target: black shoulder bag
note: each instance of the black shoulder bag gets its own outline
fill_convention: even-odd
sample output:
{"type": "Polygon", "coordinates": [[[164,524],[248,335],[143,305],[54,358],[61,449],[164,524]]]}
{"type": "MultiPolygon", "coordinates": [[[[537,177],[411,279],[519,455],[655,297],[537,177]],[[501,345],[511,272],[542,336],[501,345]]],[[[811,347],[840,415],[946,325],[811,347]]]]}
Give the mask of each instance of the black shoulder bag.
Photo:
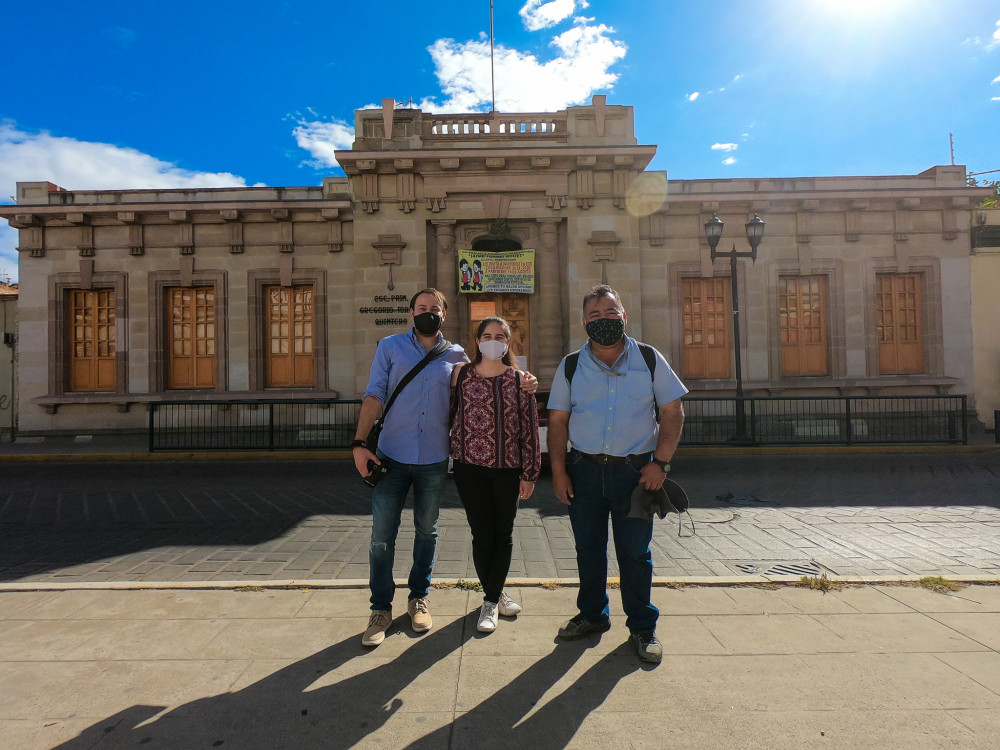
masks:
{"type": "Polygon", "coordinates": [[[373,454],[376,452],[379,436],[382,430],[387,413],[402,390],[427,364],[449,349],[452,343],[443,339],[427,353],[425,357],[406,374],[398,384],[383,408],[379,416],[375,421],[366,439],[367,447],[373,454]]]}

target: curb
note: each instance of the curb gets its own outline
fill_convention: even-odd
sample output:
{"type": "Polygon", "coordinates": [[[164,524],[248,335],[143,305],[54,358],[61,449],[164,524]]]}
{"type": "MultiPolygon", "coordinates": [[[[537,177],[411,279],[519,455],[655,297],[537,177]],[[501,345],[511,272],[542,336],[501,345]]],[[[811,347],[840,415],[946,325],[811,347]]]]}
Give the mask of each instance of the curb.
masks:
{"type": "MultiPolygon", "coordinates": [[[[301,589],[328,590],[352,590],[367,589],[369,582],[365,579],[323,580],[288,580],[250,582],[246,581],[186,582],[123,582],[0,583],[0,593],[78,591],[140,591],[149,590],[200,591],[223,590],[252,591],[301,589]]],[[[711,577],[699,576],[664,578],[653,578],[653,588],[742,587],[756,587],[760,586],[802,588],[801,579],[789,576],[748,575],[711,577]]],[[[904,575],[898,576],[830,576],[823,579],[834,585],[918,585],[929,576],[904,575]]],[[[544,588],[548,589],[575,588],[579,585],[577,580],[529,579],[509,579],[505,585],[512,588],[544,588]]],[[[942,580],[965,585],[1000,586],[1000,576],[963,575],[947,577],[942,580]]],[[[432,589],[447,589],[458,588],[475,592],[477,584],[466,579],[437,579],[432,584],[432,589]]],[[[609,585],[617,586],[619,578],[608,577],[609,585]]],[[[406,579],[397,579],[397,585],[406,586],[406,579]]]]}

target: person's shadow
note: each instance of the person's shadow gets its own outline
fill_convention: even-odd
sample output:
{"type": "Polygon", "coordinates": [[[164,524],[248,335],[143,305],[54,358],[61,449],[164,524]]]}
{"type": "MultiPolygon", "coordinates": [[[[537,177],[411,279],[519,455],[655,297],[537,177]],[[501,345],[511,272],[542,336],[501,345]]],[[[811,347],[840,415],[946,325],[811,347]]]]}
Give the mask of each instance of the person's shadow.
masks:
{"type": "MultiPolygon", "coordinates": [[[[96,723],[53,750],[138,747],[230,748],[242,750],[300,750],[354,747],[383,726],[404,704],[398,695],[424,672],[465,644],[474,633],[474,613],[436,629],[394,659],[327,686],[307,690],[324,675],[367,653],[356,634],[274,673],[239,691],[196,700],[163,713],[164,706],[135,705],[96,723]]],[[[640,667],[632,651],[620,648],[592,667],[568,688],[526,719],[541,697],[567,673],[587,649],[587,642],[559,645],[485,701],[453,722],[411,743],[411,748],[484,747],[508,747],[517,742],[533,747],[562,748],[568,743],[589,713],[604,701],[620,679],[640,667]]]]}
{"type": "Polygon", "coordinates": [[[544,695],[567,674],[589,647],[589,641],[567,642],[557,640],[553,650],[480,704],[460,716],[452,724],[407,745],[407,750],[429,750],[433,748],[500,748],[523,747],[550,749],[566,748],[586,718],[606,700],[621,679],[641,668],[652,669],[654,665],[641,665],[627,641],[591,667],[560,693],[532,713],[544,695]]]}

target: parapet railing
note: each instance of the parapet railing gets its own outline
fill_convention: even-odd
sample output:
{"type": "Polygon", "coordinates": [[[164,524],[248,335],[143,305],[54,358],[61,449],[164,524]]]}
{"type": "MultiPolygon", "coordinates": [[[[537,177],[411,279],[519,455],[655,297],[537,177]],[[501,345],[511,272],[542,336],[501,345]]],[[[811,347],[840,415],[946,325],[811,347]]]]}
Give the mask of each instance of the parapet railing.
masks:
{"type": "Polygon", "coordinates": [[[967,444],[969,426],[966,395],[929,395],[925,396],[779,397],[690,397],[684,399],[685,423],[681,440],[681,445],[718,445],[739,443],[757,445],[831,445],[944,443],[967,444]]]}
{"type": "Polygon", "coordinates": [[[564,139],[567,135],[567,119],[565,115],[554,115],[550,113],[537,113],[505,114],[489,114],[425,115],[422,124],[422,138],[466,138],[472,136],[501,136],[511,138],[549,138],[564,139]]]}

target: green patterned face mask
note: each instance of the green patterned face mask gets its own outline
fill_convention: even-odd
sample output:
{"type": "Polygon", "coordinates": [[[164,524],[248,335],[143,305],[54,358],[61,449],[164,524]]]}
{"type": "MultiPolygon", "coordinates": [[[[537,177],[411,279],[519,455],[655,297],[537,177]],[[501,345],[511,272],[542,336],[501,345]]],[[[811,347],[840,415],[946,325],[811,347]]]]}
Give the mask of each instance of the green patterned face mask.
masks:
{"type": "Polygon", "coordinates": [[[625,323],[622,319],[608,318],[603,318],[588,322],[586,325],[586,330],[588,337],[601,346],[609,347],[614,345],[619,342],[624,334],[625,323]]]}

